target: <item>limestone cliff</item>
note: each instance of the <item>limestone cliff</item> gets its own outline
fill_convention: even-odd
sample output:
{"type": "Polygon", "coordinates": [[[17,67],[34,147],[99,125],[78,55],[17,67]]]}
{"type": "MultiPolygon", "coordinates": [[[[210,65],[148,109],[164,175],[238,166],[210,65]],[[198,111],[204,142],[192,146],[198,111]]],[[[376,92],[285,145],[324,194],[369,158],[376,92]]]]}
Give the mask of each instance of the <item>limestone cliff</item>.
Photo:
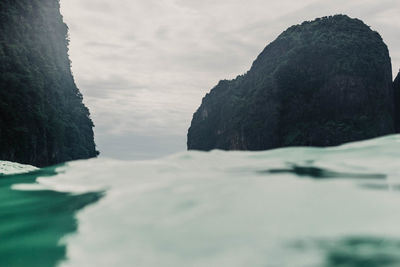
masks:
{"type": "Polygon", "coordinates": [[[393,85],[394,89],[394,93],[395,111],[395,120],[396,130],[399,134],[400,132],[400,71],[394,81],[393,85]]]}
{"type": "Polygon", "coordinates": [[[262,150],[287,146],[330,146],[352,141],[366,139],[395,132],[392,75],[391,63],[387,47],[378,33],[372,30],[360,20],[341,15],[321,18],[290,27],[263,50],[247,73],[231,81],[223,80],[203,98],[201,105],[194,115],[188,134],[188,149],[207,150],[216,149],[262,150]]]}
{"type": "Polygon", "coordinates": [[[0,160],[7,160],[39,166],[49,165],[70,160],[93,157],[97,155],[93,135],[93,124],[89,116],[89,112],[82,102],[82,96],[75,84],[70,68],[70,62],[68,56],[68,29],[61,16],[59,0],[1,0],[0,5],[0,160]]]}

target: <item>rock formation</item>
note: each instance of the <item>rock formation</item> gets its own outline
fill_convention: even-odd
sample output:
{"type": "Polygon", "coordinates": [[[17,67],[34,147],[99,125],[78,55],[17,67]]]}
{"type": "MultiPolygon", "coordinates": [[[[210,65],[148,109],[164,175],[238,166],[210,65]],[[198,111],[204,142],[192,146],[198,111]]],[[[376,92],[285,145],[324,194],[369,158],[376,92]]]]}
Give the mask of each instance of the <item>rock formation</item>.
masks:
{"type": "Polygon", "coordinates": [[[0,5],[0,159],[41,166],[49,165],[71,160],[94,157],[98,154],[96,150],[93,135],[93,124],[89,116],[89,112],[82,102],[82,96],[75,84],[70,68],[70,62],[68,56],[68,28],[63,22],[60,12],[59,0],[1,0],[0,5]]]}
{"type": "Polygon", "coordinates": [[[234,150],[263,150],[287,146],[328,146],[337,145],[347,142],[371,138],[395,132],[395,113],[391,63],[387,47],[379,34],[359,20],[342,15],[321,18],[290,27],[262,51],[248,72],[231,81],[223,80],[203,98],[201,105],[194,115],[188,134],[188,149],[205,150],[217,149],[234,150]]]}
{"type": "Polygon", "coordinates": [[[397,76],[394,81],[393,85],[394,89],[394,93],[395,111],[395,120],[396,132],[399,133],[400,133],[400,70],[397,76]]]}

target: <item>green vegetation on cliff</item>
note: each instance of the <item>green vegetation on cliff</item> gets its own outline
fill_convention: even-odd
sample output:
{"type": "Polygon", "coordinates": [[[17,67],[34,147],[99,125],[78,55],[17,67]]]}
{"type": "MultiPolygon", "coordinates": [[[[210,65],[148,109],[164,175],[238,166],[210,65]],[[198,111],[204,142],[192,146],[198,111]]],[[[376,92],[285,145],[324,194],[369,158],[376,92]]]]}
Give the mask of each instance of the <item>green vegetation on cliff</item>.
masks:
{"type": "Polygon", "coordinates": [[[68,28],[63,22],[60,12],[59,0],[1,0],[0,5],[0,160],[8,160],[42,166],[77,159],[95,157],[98,153],[95,148],[93,133],[93,124],[89,116],[89,112],[82,102],[82,96],[75,84],[71,73],[68,55],[68,28]]]}
{"type": "Polygon", "coordinates": [[[227,149],[261,150],[286,146],[327,146],[376,137],[394,132],[394,111],[391,63],[387,47],[378,33],[372,30],[360,20],[343,15],[322,18],[290,27],[263,50],[247,73],[231,81],[222,81],[204,98],[200,107],[194,115],[188,134],[188,149],[208,150],[216,148],[227,149]]]}

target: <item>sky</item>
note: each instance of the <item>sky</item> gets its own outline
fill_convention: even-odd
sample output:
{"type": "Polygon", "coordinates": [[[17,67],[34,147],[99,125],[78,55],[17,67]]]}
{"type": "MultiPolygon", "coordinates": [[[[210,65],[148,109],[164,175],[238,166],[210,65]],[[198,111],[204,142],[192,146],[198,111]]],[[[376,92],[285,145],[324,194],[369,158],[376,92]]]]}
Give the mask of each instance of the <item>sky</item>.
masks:
{"type": "Polygon", "coordinates": [[[143,159],[156,158],[186,149],[186,136],[193,114],[199,106],[204,95],[222,79],[231,79],[247,71],[259,53],[282,32],[292,25],[328,15],[344,14],[361,19],[374,30],[379,32],[388,46],[391,55],[394,76],[400,68],[400,0],[394,0],[245,0],[61,0],[61,11],[69,28],[70,44],[70,56],[74,78],[84,97],[84,102],[90,110],[95,126],[95,140],[102,157],[125,159],[143,159]]]}

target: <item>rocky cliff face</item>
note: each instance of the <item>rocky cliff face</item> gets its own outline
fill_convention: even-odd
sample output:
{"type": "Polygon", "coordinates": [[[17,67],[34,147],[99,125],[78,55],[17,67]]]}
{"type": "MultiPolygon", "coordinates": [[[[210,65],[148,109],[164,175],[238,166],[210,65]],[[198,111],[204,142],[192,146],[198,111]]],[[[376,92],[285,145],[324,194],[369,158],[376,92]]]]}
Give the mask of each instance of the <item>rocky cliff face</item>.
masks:
{"type": "Polygon", "coordinates": [[[98,154],[95,148],[92,129],[93,124],[89,116],[89,112],[82,102],[82,96],[75,84],[71,72],[68,51],[67,26],[63,23],[58,0],[1,0],[0,5],[0,160],[8,160],[40,166],[48,165],[75,159],[94,157],[98,154]]]}
{"type": "Polygon", "coordinates": [[[391,63],[387,47],[378,33],[373,31],[361,21],[342,15],[322,18],[291,27],[265,48],[255,61],[247,73],[230,81],[223,80],[203,98],[201,105],[194,115],[188,134],[188,149],[207,150],[213,149],[262,150],[286,146],[325,146],[336,145],[346,142],[370,138],[395,132],[394,111],[391,63]]]}
{"type": "Polygon", "coordinates": [[[395,118],[396,132],[400,133],[400,71],[394,81],[393,85],[394,91],[395,109],[395,118]]]}

